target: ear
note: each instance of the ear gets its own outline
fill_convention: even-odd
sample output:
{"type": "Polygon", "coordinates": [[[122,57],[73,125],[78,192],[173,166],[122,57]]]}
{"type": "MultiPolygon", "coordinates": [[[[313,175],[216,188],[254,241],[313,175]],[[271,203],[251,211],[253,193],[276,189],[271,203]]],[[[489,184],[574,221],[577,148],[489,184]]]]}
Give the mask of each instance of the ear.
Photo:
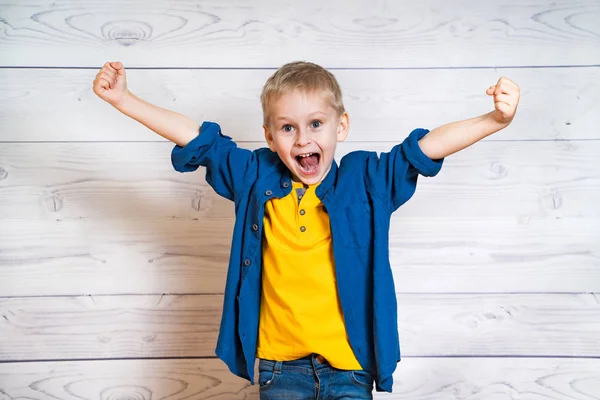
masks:
{"type": "Polygon", "coordinates": [[[337,141],[339,142],[343,142],[346,138],[348,134],[349,130],[349,116],[347,112],[345,112],[340,116],[339,120],[337,132],[337,141]]]}
{"type": "Polygon", "coordinates": [[[263,125],[264,132],[265,136],[265,139],[268,145],[268,147],[272,150],[270,151],[276,152],[276,149],[273,137],[271,132],[267,126],[265,125],[263,125]]]}

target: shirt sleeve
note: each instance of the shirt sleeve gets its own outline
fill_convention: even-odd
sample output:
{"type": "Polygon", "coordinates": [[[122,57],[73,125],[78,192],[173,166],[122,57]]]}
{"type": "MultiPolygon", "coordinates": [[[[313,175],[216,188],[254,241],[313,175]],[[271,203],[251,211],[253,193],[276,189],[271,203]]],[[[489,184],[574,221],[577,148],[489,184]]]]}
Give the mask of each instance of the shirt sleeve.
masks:
{"type": "Polygon", "coordinates": [[[426,129],[419,128],[412,131],[402,143],[395,146],[388,152],[382,152],[379,156],[374,152],[370,152],[367,157],[367,178],[372,191],[388,208],[391,213],[411,198],[415,191],[418,175],[430,177],[437,175],[443,164],[444,158],[433,160],[423,153],[417,141],[430,132],[426,129]]]}
{"type": "Polygon", "coordinates": [[[220,126],[213,122],[205,121],[200,128],[199,135],[192,140],[184,147],[177,145],[172,149],[171,157],[172,165],[176,171],[185,172],[195,171],[200,166],[206,167],[206,181],[218,194],[230,200],[234,200],[235,194],[242,190],[248,176],[256,171],[256,163],[253,151],[237,147],[236,143],[232,141],[230,137],[222,134],[220,126]]]}

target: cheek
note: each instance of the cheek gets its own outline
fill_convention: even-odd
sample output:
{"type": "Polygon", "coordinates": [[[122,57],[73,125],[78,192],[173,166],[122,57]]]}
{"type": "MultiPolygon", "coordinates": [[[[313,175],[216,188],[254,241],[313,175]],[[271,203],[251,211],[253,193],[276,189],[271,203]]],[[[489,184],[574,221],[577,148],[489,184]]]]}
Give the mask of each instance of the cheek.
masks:
{"type": "Polygon", "coordinates": [[[278,148],[281,155],[283,155],[289,158],[291,153],[292,146],[289,145],[289,143],[280,143],[279,148],[278,148]]]}
{"type": "Polygon", "coordinates": [[[289,150],[289,146],[286,139],[287,138],[277,137],[275,138],[274,139],[274,145],[277,150],[276,150],[279,154],[283,154],[287,151],[289,150]]]}
{"type": "Polygon", "coordinates": [[[337,142],[337,136],[333,135],[329,135],[325,140],[321,142],[321,146],[322,150],[329,152],[333,152],[335,149],[337,142]]]}
{"type": "Polygon", "coordinates": [[[277,152],[281,160],[289,160],[291,157],[291,147],[284,143],[281,142],[277,144],[277,152]]]}

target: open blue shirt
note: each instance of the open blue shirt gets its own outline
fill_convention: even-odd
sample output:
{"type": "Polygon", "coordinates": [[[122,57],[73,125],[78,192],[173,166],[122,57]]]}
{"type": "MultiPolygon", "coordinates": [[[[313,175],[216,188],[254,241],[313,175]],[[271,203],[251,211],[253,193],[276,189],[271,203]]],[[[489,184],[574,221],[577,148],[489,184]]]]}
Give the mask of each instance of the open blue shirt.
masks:
{"type": "MultiPolygon", "coordinates": [[[[400,350],[397,323],[397,305],[394,282],[389,261],[388,238],[391,213],[410,199],[415,191],[418,175],[435,176],[441,168],[444,159],[432,160],[421,151],[417,141],[430,131],[426,129],[414,129],[401,144],[396,145],[388,152],[353,151],[341,158],[339,169],[335,159],[330,170],[316,190],[316,194],[329,214],[338,291],[349,341],[356,357],[362,367],[375,377],[376,391],[392,391],[393,373],[400,358],[400,350]]],[[[173,167],[180,172],[194,171],[200,166],[206,166],[206,181],[220,195],[235,202],[235,220],[220,329],[215,353],[235,375],[248,379],[254,386],[254,370],[261,296],[262,241],[264,206],[269,199],[287,196],[292,189],[290,172],[277,155],[268,148],[260,148],[253,151],[238,147],[229,136],[223,135],[218,124],[204,121],[200,129],[200,134],[183,147],[177,145],[173,148],[171,156],[173,167]]]]}

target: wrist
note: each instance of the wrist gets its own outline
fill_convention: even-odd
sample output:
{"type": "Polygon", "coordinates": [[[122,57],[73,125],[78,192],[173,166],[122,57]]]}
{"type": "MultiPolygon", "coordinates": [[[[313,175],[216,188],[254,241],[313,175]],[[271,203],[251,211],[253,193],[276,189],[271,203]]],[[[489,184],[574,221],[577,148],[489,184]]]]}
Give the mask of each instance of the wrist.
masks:
{"type": "Polygon", "coordinates": [[[115,108],[124,113],[126,109],[130,106],[135,97],[127,88],[121,99],[113,105],[115,108]]]}
{"type": "Polygon", "coordinates": [[[491,127],[493,132],[500,130],[508,126],[511,122],[511,120],[506,121],[501,119],[503,118],[502,117],[500,113],[496,110],[495,110],[485,114],[485,120],[487,124],[491,127]]]}

